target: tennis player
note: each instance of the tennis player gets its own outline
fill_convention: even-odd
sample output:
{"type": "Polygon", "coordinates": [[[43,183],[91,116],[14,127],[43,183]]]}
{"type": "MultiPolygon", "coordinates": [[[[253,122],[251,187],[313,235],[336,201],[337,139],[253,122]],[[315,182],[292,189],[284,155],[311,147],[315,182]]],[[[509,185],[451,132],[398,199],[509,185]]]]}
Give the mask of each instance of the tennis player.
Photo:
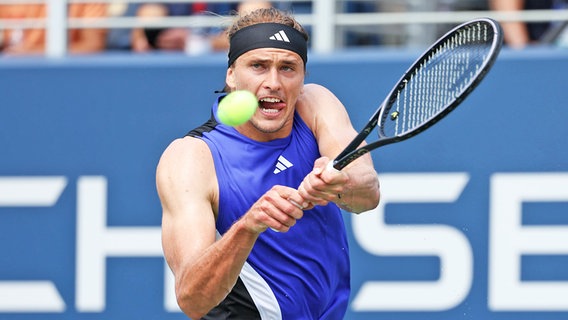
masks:
{"type": "Polygon", "coordinates": [[[194,319],[344,319],[350,293],[350,273],[348,244],[340,207],[355,214],[375,208],[380,196],[378,179],[370,155],[365,155],[342,170],[326,169],[328,162],[342,150],[356,134],[344,106],[331,92],[319,85],[304,83],[307,58],[307,34],[301,25],[288,14],[273,8],[257,10],[238,18],[228,30],[230,46],[225,90],[249,90],[257,95],[260,107],[249,121],[237,127],[229,127],[219,123],[214,115],[221,97],[213,104],[211,120],[171,143],[164,152],[157,169],[157,187],[163,209],[162,234],[165,257],[175,276],[177,302],[186,315],[194,319]]]}

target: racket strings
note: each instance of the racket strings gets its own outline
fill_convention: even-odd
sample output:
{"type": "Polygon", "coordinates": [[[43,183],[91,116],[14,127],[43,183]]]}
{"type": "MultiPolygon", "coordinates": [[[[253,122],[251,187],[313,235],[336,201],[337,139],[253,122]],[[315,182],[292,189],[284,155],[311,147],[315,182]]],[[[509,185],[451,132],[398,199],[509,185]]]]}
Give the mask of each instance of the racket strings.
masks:
{"type": "Polygon", "coordinates": [[[387,115],[390,118],[383,122],[382,131],[385,136],[394,136],[401,135],[414,129],[433,118],[449,106],[467,90],[481,71],[491,52],[493,37],[492,28],[485,23],[479,22],[459,31],[448,38],[431,51],[403,82],[396,94],[396,98],[387,115]]]}

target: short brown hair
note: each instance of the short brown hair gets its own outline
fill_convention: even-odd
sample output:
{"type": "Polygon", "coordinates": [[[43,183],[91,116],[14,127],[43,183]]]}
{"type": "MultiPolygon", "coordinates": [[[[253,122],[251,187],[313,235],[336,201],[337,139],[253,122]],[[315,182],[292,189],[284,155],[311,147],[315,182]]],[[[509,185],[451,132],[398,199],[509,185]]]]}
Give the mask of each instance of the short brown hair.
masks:
{"type": "Polygon", "coordinates": [[[238,17],[234,22],[227,30],[227,32],[229,39],[239,30],[245,27],[261,23],[276,23],[286,25],[299,31],[304,37],[307,42],[309,37],[302,25],[298,23],[292,15],[286,12],[285,12],[272,7],[270,8],[264,8],[258,9],[244,15],[238,17]]]}

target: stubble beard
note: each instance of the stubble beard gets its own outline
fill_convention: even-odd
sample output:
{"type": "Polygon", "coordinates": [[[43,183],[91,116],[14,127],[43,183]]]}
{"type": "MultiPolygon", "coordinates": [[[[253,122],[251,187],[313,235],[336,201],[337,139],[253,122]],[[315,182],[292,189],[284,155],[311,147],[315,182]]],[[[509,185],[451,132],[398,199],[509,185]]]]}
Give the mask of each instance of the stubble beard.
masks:
{"type": "Polygon", "coordinates": [[[251,119],[251,123],[253,127],[257,130],[262,133],[268,134],[272,134],[277,133],[285,127],[287,121],[283,121],[275,125],[275,123],[274,122],[270,122],[270,124],[263,125],[257,121],[253,119],[251,119]]]}

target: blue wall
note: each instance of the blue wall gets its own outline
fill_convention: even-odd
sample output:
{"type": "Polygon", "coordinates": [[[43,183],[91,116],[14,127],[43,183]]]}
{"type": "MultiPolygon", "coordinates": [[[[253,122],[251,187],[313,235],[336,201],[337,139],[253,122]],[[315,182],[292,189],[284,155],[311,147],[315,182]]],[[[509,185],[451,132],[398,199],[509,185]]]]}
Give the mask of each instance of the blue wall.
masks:
{"type": "MultiPolygon", "coordinates": [[[[54,60],[5,58],[0,61],[0,279],[0,319],[66,319],[184,319],[169,303],[159,242],[160,206],[155,192],[154,171],[161,153],[170,141],[209,118],[209,106],[224,82],[225,59],[221,54],[198,59],[174,55],[138,56],[111,55],[54,60]]],[[[426,133],[403,143],[387,146],[373,154],[383,185],[383,205],[372,212],[356,217],[346,214],[353,259],[353,301],[347,319],[535,319],[568,318],[568,131],[567,84],[568,52],[542,49],[519,52],[504,51],[488,76],[456,112],[426,133]]],[[[362,51],[310,57],[306,82],[324,83],[345,103],[356,128],[360,128],[419,52],[362,51]]]]}

